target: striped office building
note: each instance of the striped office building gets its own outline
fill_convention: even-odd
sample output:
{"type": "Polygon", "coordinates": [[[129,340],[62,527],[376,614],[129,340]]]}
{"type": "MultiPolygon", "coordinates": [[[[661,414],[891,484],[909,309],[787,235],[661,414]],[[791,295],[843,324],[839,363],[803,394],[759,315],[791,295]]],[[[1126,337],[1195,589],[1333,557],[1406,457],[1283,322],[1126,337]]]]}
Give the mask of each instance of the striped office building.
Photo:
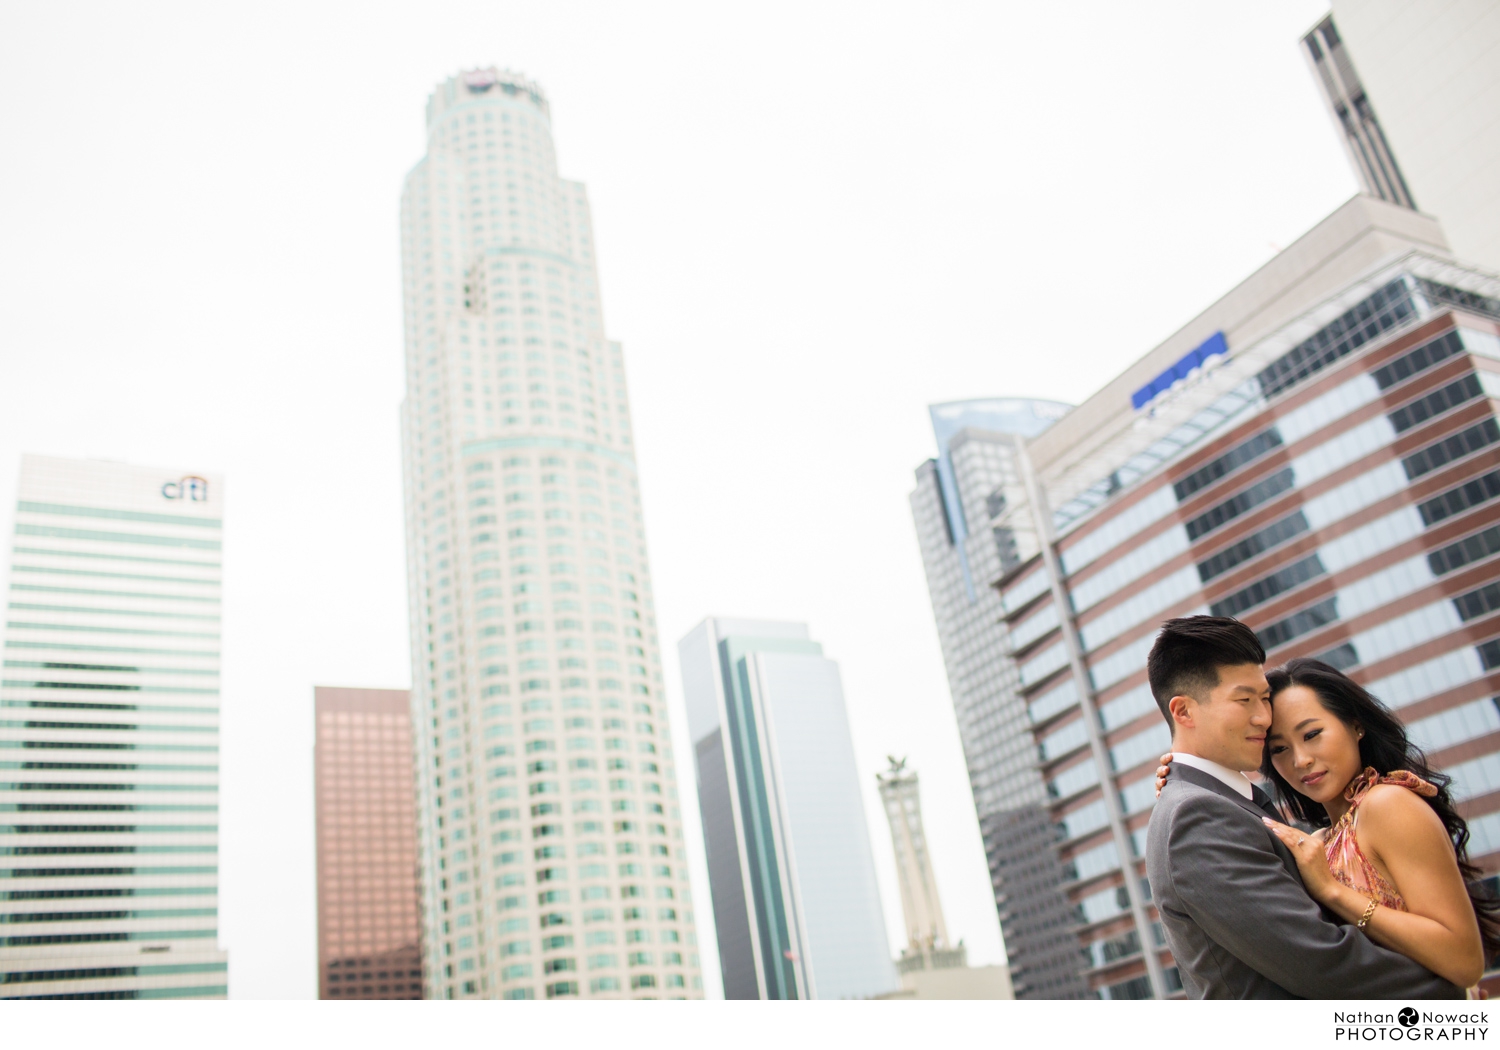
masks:
{"type": "Polygon", "coordinates": [[[1018,481],[999,517],[1042,538],[1032,554],[998,580],[1009,638],[1051,808],[1083,974],[1093,992],[1107,998],[1164,997],[1181,989],[1143,878],[1145,829],[1154,800],[1153,772],[1171,737],[1146,684],[1145,657],[1164,618],[1201,613],[1237,616],[1255,628],[1273,664],[1312,654],[1345,670],[1397,711],[1437,766],[1450,774],[1473,835],[1469,852],[1490,873],[1500,869],[1500,474],[1500,279],[1454,261],[1433,219],[1363,195],[1356,197],[1047,431],[1016,447],[1018,481]]]}
{"type": "Polygon", "coordinates": [[[217,477],[108,462],[24,457],[14,529],[0,702],[0,998],[225,998],[228,956],[217,945],[220,591],[223,484],[217,477]]]}

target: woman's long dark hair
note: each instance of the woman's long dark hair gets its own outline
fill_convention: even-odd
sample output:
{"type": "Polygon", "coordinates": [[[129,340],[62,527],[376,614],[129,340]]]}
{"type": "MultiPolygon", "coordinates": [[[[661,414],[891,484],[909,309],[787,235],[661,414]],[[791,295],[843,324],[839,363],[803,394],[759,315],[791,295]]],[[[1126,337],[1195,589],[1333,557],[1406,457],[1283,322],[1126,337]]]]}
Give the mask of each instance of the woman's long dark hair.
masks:
{"type": "MultiPolygon", "coordinates": [[[[1365,730],[1358,742],[1362,769],[1371,766],[1382,776],[1404,769],[1438,787],[1436,796],[1424,799],[1441,820],[1449,836],[1478,921],[1487,961],[1500,955],[1500,900],[1491,897],[1478,885],[1483,873],[1467,859],[1469,832],[1466,821],[1456,812],[1449,789],[1452,778],[1431,769],[1422,750],[1410,742],[1404,724],[1380,701],[1336,668],[1312,658],[1297,658],[1267,673],[1273,697],[1292,685],[1304,686],[1316,693],[1324,708],[1347,726],[1365,730]]],[[[1316,827],[1329,827],[1330,820],[1323,806],[1292,788],[1273,766],[1268,745],[1263,757],[1261,771],[1275,786],[1278,802],[1294,819],[1316,827]]]]}

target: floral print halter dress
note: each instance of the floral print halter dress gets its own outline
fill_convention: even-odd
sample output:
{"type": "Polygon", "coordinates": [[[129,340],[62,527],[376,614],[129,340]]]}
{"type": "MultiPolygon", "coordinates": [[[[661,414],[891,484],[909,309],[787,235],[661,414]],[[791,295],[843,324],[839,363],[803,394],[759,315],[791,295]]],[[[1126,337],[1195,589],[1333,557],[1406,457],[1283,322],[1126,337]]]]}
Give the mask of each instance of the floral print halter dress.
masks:
{"type": "Polygon", "coordinates": [[[1382,778],[1373,767],[1368,767],[1345,789],[1344,798],[1350,804],[1348,809],[1327,835],[1325,851],[1331,873],[1337,881],[1363,895],[1375,899],[1380,905],[1399,911],[1407,910],[1405,901],[1397,891],[1379,872],[1359,848],[1355,832],[1359,807],[1371,788],[1380,783],[1404,787],[1423,797],[1434,797],[1437,793],[1437,787],[1405,770],[1398,770],[1382,778]]]}

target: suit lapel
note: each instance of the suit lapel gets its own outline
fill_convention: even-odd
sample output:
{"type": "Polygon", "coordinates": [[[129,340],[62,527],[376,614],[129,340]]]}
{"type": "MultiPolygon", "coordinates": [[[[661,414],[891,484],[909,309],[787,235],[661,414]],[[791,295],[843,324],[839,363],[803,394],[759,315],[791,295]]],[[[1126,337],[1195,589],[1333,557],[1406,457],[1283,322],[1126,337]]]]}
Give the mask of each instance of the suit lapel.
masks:
{"type": "Polygon", "coordinates": [[[1212,775],[1193,767],[1174,763],[1170,768],[1169,779],[1178,779],[1215,792],[1239,805],[1258,818],[1270,817],[1278,820],[1282,819],[1270,807],[1269,801],[1264,794],[1252,786],[1252,790],[1258,798],[1256,802],[1246,798],[1212,775]],[[1260,799],[1265,801],[1265,808],[1257,804],[1260,799]]]}
{"type": "MultiPolygon", "coordinates": [[[[1212,775],[1189,766],[1173,764],[1170,768],[1169,780],[1178,779],[1217,793],[1235,803],[1257,818],[1270,818],[1285,823],[1284,819],[1270,807],[1269,799],[1265,798],[1267,808],[1263,809],[1253,801],[1248,800],[1212,775]]],[[[1301,885],[1302,881],[1293,855],[1277,836],[1261,825],[1262,831],[1266,834],[1272,848],[1292,877],[1301,885]]],[[[1252,785],[1253,790],[1257,796],[1264,797],[1263,793],[1252,785]]],[[[1341,921],[1332,917],[1325,908],[1325,915],[1332,921],[1341,921]]]]}

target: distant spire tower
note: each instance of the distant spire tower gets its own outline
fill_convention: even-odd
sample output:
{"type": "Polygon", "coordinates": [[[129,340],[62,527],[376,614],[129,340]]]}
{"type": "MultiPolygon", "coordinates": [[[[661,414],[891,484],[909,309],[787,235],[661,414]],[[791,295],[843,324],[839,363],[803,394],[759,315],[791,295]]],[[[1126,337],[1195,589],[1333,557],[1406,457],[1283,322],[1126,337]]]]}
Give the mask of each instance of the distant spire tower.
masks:
{"type": "Polygon", "coordinates": [[[898,871],[903,911],[911,954],[915,955],[950,946],[922,821],[917,773],[905,770],[906,760],[889,757],[890,767],[884,774],[877,774],[879,789],[890,824],[898,871]]]}

